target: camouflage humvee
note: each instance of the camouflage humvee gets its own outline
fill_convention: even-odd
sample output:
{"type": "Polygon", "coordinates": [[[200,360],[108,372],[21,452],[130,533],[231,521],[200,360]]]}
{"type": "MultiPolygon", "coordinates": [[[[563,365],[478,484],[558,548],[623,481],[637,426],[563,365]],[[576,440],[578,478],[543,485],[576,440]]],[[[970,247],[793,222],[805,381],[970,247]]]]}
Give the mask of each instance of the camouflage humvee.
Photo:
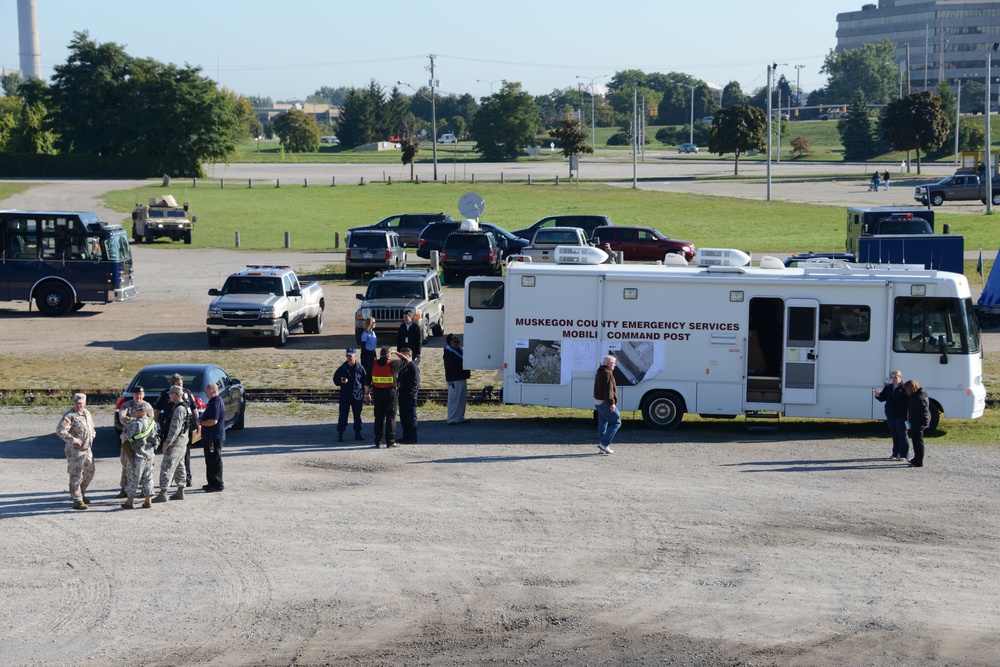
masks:
{"type": "Polygon", "coordinates": [[[150,197],[148,207],[137,203],[136,208],[132,213],[132,232],[133,240],[137,243],[143,242],[152,243],[156,238],[167,237],[175,241],[183,239],[185,244],[191,244],[193,224],[196,220],[195,216],[188,217],[189,204],[186,202],[181,208],[170,194],[159,197],[150,197]]]}

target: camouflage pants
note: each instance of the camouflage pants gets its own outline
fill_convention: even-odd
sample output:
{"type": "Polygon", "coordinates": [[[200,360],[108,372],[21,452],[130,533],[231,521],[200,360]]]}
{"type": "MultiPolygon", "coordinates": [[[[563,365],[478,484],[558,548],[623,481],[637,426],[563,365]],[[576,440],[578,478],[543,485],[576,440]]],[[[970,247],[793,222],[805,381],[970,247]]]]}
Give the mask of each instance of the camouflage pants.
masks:
{"type": "Polygon", "coordinates": [[[120,456],[121,466],[120,489],[125,490],[128,484],[127,470],[128,470],[130,460],[122,449],[120,456]]]}
{"type": "Polygon", "coordinates": [[[129,497],[152,495],[152,482],[154,461],[152,455],[145,457],[138,453],[129,460],[129,465],[127,469],[127,481],[125,489],[129,497]]]}
{"type": "Polygon", "coordinates": [[[187,443],[180,445],[176,445],[168,448],[161,461],[159,483],[161,492],[166,492],[171,482],[175,483],[178,488],[184,488],[187,476],[185,462],[185,455],[187,451],[187,443]]]}
{"type": "Polygon", "coordinates": [[[65,452],[67,459],[67,468],[69,476],[69,491],[74,501],[82,500],[84,491],[88,488],[93,479],[95,470],[92,449],[83,450],[73,445],[66,445],[65,452]]]}

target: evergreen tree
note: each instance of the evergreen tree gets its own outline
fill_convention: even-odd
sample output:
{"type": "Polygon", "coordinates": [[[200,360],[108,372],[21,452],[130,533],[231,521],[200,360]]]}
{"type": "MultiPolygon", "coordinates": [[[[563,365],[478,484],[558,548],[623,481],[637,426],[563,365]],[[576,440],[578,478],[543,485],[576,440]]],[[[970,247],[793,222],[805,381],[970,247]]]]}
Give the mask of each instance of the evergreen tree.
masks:
{"type": "Polygon", "coordinates": [[[863,161],[872,157],[875,153],[877,142],[877,127],[868,108],[863,90],[858,89],[855,93],[847,118],[839,121],[837,128],[844,148],[844,161],[863,161]]]}

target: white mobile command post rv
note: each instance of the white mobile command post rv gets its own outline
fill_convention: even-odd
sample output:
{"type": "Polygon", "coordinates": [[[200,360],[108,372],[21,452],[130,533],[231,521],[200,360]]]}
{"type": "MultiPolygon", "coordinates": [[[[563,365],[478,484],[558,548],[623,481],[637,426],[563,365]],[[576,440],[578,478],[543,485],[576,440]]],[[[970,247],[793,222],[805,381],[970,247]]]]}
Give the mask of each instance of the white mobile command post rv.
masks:
{"type": "Polygon", "coordinates": [[[558,256],[556,264],[511,261],[505,278],[470,277],[466,283],[464,365],[470,369],[502,369],[504,403],[593,409],[593,377],[605,353],[616,355],[620,409],[641,412],[647,426],[674,429],[686,412],[719,418],[751,414],[822,418],[883,419],[883,406],[873,398],[872,387],[883,387],[893,369],[902,369],[905,379],[915,379],[929,392],[933,428],[942,413],[949,418],[978,418],[986,407],[979,333],[965,276],[903,265],[864,267],[828,260],[815,261],[802,268],[785,268],[776,258],[764,257],[757,267],[748,266],[749,256],[737,250],[702,249],[693,266],[603,264],[604,253],[595,248],[574,248],[558,256]]]}

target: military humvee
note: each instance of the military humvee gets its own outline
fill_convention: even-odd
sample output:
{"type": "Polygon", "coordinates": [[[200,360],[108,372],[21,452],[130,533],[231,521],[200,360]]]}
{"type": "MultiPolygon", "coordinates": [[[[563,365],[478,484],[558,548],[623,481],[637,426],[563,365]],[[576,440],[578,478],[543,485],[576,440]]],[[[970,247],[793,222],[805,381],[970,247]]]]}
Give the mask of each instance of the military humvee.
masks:
{"type": "Polygon", "coordinates": [[[181,208],[170,194],[159,197],[149,197],[149,206],[143,206],[137,202],[136,208],[132,213],[132,232],[133,240],[137,243],[143,242],[152,243],[156,238],[167,237],[174,241],[183,240],[185,244],[191,244],[193,224],[196,220],[195,216],[188,217],[189,204],[186,202],[181,208]]]}

